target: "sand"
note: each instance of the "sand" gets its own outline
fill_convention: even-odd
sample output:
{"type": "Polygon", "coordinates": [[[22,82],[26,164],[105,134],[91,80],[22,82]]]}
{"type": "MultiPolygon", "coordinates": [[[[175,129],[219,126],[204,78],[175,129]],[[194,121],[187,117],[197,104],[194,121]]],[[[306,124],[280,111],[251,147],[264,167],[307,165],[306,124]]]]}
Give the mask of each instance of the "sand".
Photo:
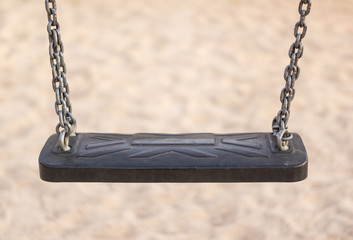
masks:
{"type": "MultiPolygon", "coordinates": [[[[300,133],[306,145],[310,162],[308,179],[299,183],[219,184],[54,184],[41,181],[38,174],[38,155],[48,136],[53,133],[58,120],[54,110],[54,95],[51,86],[44,1],[1,0],[0,7],[0,240],[113,239],[179,240],[194,239],[247,240],[302,239],[306,240],[353,239],[353,81],[353,0],[334,1],[330,0],[314,1],[312,12],[307,19],[309,29],[304,42],[304,55],[300,62],[302,73],[296,85],[296,92],[289,124],[291,131],[300,133]]],[[[59,21],[61,25],[74,114],[78,122],[78,132],[169,132],[173,133],[192,132],[237,132],[270,131],[272,119],[280,107],[279,94],[284,84],[283,71],[289,60],[286,52],[294,40],[293,27],[298,18],[297,1],[263,0],[198,0],[182,1],[174,0],[88,1],[61,0],[58,6],[59,21]]]]}

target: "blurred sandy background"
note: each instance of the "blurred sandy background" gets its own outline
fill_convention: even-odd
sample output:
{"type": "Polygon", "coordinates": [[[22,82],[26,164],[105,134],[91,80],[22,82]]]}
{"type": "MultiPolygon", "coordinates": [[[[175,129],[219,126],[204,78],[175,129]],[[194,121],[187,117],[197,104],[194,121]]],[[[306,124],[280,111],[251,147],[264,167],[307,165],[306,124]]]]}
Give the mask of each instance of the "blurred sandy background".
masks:
{"type": "MultiPolygon", "coordinates": [[[[296,85],[297,93],[292,106],[290,129],[301,134],[307,147],[310,163],[308,180],[291,184],[53,184],[39,180],[37,157],[48,136],[53,133],[57,120],[54,110],[54,95],[51,86],[46,27],[47,21],[43,1],[0,0],[0,240],[81,239],[133,239],[160,240],[213,239],[270,240],[277,239],[344,240],[353,239],[353,45],[353,0],[314,0],[312,12],[307,19],[309,30],[304,42],[305,50],[300,63],[302,74],[296,85]]],[[[78,131],[131,133],[136,132],[233,132],[270,131],[271,120],[280,107],[279,94],[284,85],[283,70],[289,61],[287,50],[294,40],[293,27],[299,17],[297,10],[298,0],[184,0],[153,0],[107,1],[60,0],[58,4],[59,21],[61,25],[74,113],[78,122],[78,131]]]]}

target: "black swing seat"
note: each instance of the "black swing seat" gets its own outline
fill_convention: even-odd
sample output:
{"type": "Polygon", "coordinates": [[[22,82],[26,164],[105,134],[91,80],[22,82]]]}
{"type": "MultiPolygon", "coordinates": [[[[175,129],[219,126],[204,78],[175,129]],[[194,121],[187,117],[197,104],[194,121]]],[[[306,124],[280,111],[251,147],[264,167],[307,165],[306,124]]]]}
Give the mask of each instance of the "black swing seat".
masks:
{"type": "Polygon", "coordinates": [[[74,137],[70,137],[70,150],[66,152],[61,152],[57,143],[58,135],[52,135],[46,143],[39,157],[40,175],[43,180],[54,182],[293,182],[302,180],[307,177],[307,166],[308,162],[306,150],[299,135],[293,133],[293,139],[289,142],[289,151],[281,151],[276,148],[276,139],[271,133],[223,134],[217,135],[209,133],[193,134],[136,134],[132,135],[120,134],[80,133],[74,137]]]}

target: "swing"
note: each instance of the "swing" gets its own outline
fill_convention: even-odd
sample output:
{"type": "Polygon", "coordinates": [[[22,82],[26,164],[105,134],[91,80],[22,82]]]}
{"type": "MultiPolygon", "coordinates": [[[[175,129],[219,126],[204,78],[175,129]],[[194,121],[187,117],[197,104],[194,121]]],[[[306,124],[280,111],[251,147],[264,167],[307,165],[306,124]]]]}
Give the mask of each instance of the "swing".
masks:
{"type": "Polygon", "coordinates": [[[45,0],[49,23],[47,27],[49,38],[49,51],[52,74],[52,85],[56,96],[55,109],[60,121],[56,127],[56,133],[49,137],[42,150],[39,157],[39,167],[41,179],[52,182],[293,182],[302,180],[307,177],[307,166],[308,162],[306,150],[299,135],[288,131],[287,125],[290,112],[290,105],[295,94],[294,83],[298,79],[300,72],[298,61],[303,55],[303,47],[302,40],[306,34],[307,26],[304,20],[311,10],[311,0],[300,0],[299,7],[300,20],[295,24],[294,33],[296,39],[289,49],[290,64],[285,68],[284,77],[286,83],[280,94],[281,108],[272,122],[272,133],[213,134],[209,133],[187,134],[150,134],[144,133],[134,134],[76,133],[76,123],[69,98],[69,88],[66,78],[66,67],[63,56],[64,51],[56,10],[56,0],[45,0]]]}

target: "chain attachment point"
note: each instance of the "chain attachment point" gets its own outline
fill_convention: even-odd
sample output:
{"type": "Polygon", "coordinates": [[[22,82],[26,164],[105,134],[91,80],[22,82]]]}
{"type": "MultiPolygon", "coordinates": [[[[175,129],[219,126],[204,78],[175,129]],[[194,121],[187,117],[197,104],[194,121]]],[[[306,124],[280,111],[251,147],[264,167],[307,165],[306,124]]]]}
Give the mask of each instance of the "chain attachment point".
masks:
{"type": "Polygon", "coordinates": [[[69,145],[69,138],[66,133],[64,129],[63,131],[60,132],[59,137],[59,146],[60,150],[66,152],[64,151],[69,151],[71,149],[69,145]]]}

